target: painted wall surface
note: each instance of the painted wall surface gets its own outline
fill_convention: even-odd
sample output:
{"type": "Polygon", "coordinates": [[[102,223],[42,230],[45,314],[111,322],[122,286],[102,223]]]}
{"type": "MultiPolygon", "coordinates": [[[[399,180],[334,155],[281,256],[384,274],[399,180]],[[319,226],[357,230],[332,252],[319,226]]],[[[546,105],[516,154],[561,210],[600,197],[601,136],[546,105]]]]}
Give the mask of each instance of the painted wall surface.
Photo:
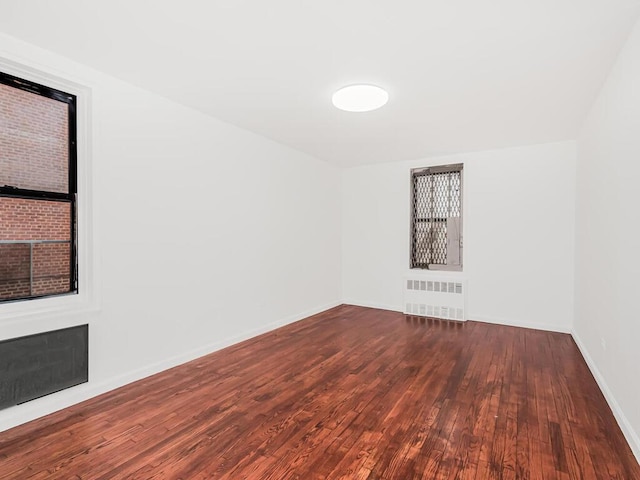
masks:
{"type": "Polygon", "coordinates": [[[227,124],[7,36],[0,36],[0,57],[91,87],[92,100],[93,221],[100,272],[97,285],[100,299],[99,310],[91,314],[28,317],[18,320],[4,318],[0,324],[0,340],[82,323],[90,323],[90,383],[0,412],[1,430],[264,331],[336,305],[340,299],[340,171],[309,156],[227,124]]]}
{"type": "Polygon", "coordinates": [[[636,454],[640,460],[640,353],[638,346],[640,338],[640,323],[638,319],[637,292],[640,275],[640,252],[637,247],[640,230],[640,215],[637,211],[640,201],[638,182],[640,173],[640,24],[637,24],[583,126],[578,143],[576,248],[576,310],[574,334],[636,454]]]}
{"type": "Polygon", "coordinates": [[[410,186],[410,169],[424,166],[464,163],[463,212],[464,259],[463,272],[427,272],[428,275],[468,279],[468,319],[569,332],[573,316],[573,269],[575,166],[575,142],[556,143],[354,168],[344,171],[342,188],[343,204],[342,231],[343,299],[347,303],[403,310],[403,279],[409,272],[410,186]]]}

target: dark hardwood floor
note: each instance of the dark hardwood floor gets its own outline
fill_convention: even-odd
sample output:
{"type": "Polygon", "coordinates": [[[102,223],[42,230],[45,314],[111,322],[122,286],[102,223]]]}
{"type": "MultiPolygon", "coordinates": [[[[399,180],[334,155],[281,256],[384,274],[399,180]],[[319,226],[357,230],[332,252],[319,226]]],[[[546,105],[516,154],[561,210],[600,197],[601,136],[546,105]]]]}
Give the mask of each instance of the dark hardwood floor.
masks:
{"type": "Polygon", "coordinates": [[[63,411],[0,434],[0,478],[5,479],[304,479],[533,479],[640,479],[640,470],[586,364],[569,335],[471,322],[459,323],[407,317],[399,313],[349,306],[344,305],[106,394],[63,411]]]}

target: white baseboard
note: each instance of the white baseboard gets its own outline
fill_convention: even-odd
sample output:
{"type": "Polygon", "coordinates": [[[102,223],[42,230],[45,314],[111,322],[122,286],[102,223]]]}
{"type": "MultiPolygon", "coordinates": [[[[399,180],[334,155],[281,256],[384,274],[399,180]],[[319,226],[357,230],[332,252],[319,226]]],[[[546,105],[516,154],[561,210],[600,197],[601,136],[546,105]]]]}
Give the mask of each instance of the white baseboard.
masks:
{"type": "Polygon", "coordinates": [[[343,304],[356,306],[368,308],[373,308],[378,309],[398,312],[402,312],[402,306],[397,306],[368,302],[363,302],[355,300],[349,299],[343,299],[343,304]]]}
{"type": "Polygon", "coordinates": [[[580,351],[613,413],[615,418],[625,437],[637,461],[640,463],[640,437],[629,422],[602,375],[588,351],[585,345],[574,330],[571,334],[580,351]]]}
{"type": "Polygon", "coordinates": [[[571,328],[568,326],[564,326],[552,324],[539,323],[513,320],[488,316],[469,314],[468,316],[468,320],[494,324],[541,330],[562,333],[571,333],[571,328]]]}
{"type": "MultiPolygon", "coordinates": [[[[553,324],[549,324],[517,321],[494,317],[469,314],[467,320],[494,324],[534,329],[570,334],[572,328],[553,324]]],[[[367,302],[350,299],[343,299],[344,304],[399,312],[403,312],[403,307],[396,305],[381,304],[373,302],[367,302]]]]}
{"type": "Polygon", "coordinates": [[[0,411],[0,432],[28,422],[74,405],[125,385],[187,362],[237,343],[259,335],[338,306],[342,302],[333,302],[293,315],[292,315],[262,326],[222,340],[214,342],[192,350],[134,370],[118,376],[98,382],[90,382],[80,385],[0,411]]]}

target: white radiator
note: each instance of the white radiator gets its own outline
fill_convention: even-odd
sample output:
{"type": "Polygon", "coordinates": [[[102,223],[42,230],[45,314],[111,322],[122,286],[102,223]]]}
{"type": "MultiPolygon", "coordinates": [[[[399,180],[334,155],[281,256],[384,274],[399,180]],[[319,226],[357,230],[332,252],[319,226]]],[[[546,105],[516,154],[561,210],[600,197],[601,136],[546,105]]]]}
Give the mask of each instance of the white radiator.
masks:
{"type": "Polygon", "coordinates": [[[406,277],[404,288],[404,296],[405,314],[453,320],[466,321],[466,281],[413,275],[406,277]]]}

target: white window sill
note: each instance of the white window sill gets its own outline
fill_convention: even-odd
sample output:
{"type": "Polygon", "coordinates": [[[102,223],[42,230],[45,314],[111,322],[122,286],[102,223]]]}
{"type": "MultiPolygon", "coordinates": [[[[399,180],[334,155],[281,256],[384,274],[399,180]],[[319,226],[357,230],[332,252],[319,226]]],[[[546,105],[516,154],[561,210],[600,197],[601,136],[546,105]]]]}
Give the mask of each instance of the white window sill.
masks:
{"type": "Polygon", "coordinates": [[[86,321],[87,314],[99,312],[99,304],[87,295],[75,294],[68,294],[53,297],[11,302],[0,304],[0,341],[18,336],[31,333],[28,328],[23,333],[22,330],[33,323],[39,323],[53,319],[56,328],[62,328],[75,325],[86,321]]]}

